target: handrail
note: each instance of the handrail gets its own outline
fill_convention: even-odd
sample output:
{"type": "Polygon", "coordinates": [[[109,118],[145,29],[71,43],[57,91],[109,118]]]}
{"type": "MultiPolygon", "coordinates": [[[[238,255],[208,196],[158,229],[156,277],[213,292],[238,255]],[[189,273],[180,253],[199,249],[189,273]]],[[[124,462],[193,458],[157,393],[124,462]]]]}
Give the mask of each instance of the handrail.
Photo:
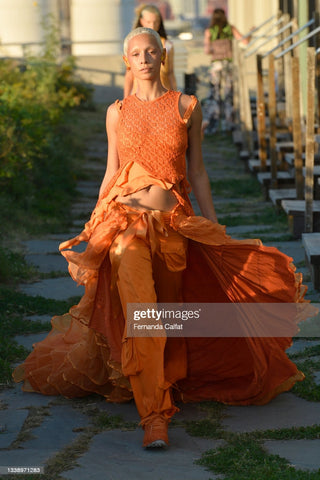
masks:
{"type": "Polygon", "coordinates": [[[294,25],[294,21],[290,21],[283,27],[279,30],[273,35],[269,37],[261,44],[255,49],[251,51],[247,52],[246,51],[245,57],[249,57],[250,56],[260,49],[263,46],[267,43],[275,38],[289,28],[294,25]]]}
{"type": "Polygon", "coordinates": [[[289,52],[293,49],[298,46],[305,41],[312,37],[319,32],[320,32],[320,26],[319,26],[304,37],[286,49],[282,51],[282,52],[275,56],[275,59],[279,59],[280,58],[284,55],[289,52]]]}
{"type": "Polygon", "coordinates": [[[272,15],[271,17],[264,21],[259,25],[251,30],[246,34],[242,36],[242,39],[245,39],[249,37],[254,33],[264,26],[266,24],[270,22],[276,15],[272,15]]]}
{"type": "Polygon", "coordinates": [[[265,38],[266,34],[273,30],[273,28],[277,26],[282,23],[283,23],[284,19],[284,16],[282,16],[264,32],[260,35],[255,37],[250,41],[246,47],[246,49],[248,49],[258,40],[262,38],[265,38]]]}
{"type": "Polygon", "coordinates": [[[262,55],[262,59],[263,58],[269,55],[282,46],[289,41],[295,36],[297,35],[306,28],[307,28],[312,25],[315,21],[314,19],[311,19],[304,25],[291,34],[280,42],[280,43],[264,54],[262,55]]]}

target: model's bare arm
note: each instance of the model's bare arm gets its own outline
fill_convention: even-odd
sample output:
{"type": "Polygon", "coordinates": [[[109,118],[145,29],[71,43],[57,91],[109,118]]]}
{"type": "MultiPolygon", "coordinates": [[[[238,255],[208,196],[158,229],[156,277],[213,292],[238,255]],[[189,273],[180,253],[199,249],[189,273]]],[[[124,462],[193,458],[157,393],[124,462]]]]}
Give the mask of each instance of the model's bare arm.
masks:
{"type": "Polygon", "coordinates": [[[112,104],[107,110],[106,121],[106,126],[108,141],[108,149],[107,166],[106,170],[100,189],[99,193],[99,197],[102,195],[107,185],[113,176],[117,171],[119,167],[119,161],[117,149],[117,129],[119,114],[116,104],[112,104]]]}
{"type": "Polygon", "coordinates": [[[208,54],[212,53],[211,36],[210,30],[208,29],[206,29],[204,33],[204,51],[207,55],[208,54]]]}
{"type": "Polygon", "coordinates": [[[203,162],[201,143],[201,134],[202,114],[200,105],[198,102],[191,116],[191,124],[189,130],[189,144],[187,152],[188,166],[188,178],[192,187],[195,196],[203,216],[214,222],[217,222],[217,218],[213,202],[212,197],[209,179],[203,162]]]}
{"type": "Polygon", "coordinates": [[[232,27],[231,25],[233,35],[237,41],[238,40],[241,41],[242,44],[247,45],[251,39],[251,34],[249,37],[245,38],[243,38],[243,36],[236,27],[232,25],[232,27]]]}

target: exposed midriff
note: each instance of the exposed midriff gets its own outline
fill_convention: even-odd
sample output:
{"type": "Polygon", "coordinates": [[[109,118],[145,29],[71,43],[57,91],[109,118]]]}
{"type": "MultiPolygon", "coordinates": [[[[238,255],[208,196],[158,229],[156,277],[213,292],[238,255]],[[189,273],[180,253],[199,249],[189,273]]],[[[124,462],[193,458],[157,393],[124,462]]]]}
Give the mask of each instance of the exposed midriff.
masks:
{"type": "Polygon", "coordinates": [[[125,204],[134,208],[140,208],[153,209],[163,211],[170,211],[177,204],[177,200],[171,190],[166,190],[156,185],[151,185],[149,186],[129,195],[120,197],[117,198],[117,202],[125,204]]]}
{"type": "Polygon", "coordinates": [[[177,199],[172,190],[173,184],[169,182],[159,179],[148,173],[142,166],[135,162],[129,162],[122,171],[110,193],[113,199],[120,203],[125,204],[134,208],[144,208],[165,211],[171,210],[178,203],[177,199]]]}

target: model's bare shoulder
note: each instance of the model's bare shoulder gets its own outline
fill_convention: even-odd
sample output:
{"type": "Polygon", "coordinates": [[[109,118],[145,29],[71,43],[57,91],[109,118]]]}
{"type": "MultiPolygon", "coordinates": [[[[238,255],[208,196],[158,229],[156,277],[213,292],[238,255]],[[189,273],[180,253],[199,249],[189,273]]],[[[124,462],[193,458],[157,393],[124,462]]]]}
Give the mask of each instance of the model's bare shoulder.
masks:
{"type": "Polygon", "coordinates": [[[179,107],[181,115],[184,121],[190,126],[190,122],[191,116],[194,116],[194,114],[197,110],[201,113],[200,103],[194,95],[181,94],[180,99],[180,103],[179,107]]]}
{"type": "Polygon", "coordinates": [[[122,107],[122,102],[118,100],[108,106],[106,114],[106,127],[107,131],[111,131],[109,130],[112,129],[116,128],[119,119],[119,115],[122,107]]]}
{"type": "Polygon", "coordinates": [[[123,102],[123,101],[117,99],[114,103],[110,104],[108,108],[107,109],[107,115],[118,115],[122,108],[123,102]]]}
{"type": "Polygon", "coordinates": [[[180,98],[180,102],[181,106],[184,110],[187,110],[192,103],[194,103],[194,99],[195,97],[193,95],[181,94],[180,98]]]}

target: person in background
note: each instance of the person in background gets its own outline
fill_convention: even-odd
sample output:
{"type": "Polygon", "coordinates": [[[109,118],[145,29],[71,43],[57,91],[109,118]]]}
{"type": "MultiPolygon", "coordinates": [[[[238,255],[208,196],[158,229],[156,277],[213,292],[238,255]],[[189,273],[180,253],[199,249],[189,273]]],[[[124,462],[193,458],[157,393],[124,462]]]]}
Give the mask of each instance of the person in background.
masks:
{"type": "Polygon", "coordinates": [[[209,68],[210,84],[210,90],[209,95],[205,100],[203,106],[203,120],[202,129],[203,133],[213,134],[219,130],[224,131],[231,130],[233,125],[233,75],[232,52],[232,39],[234,38],[247,44],[251,38],[242,39],[242,35],[235,26],[231,25],[228,21],[224,10],[220,8],[216,8],[213,12],[209,27],[204,31],[204,52],[211,56],[211,64],[209,68]]]}
{"type": "MultiPolygon", "coordinates": [[[[160,75],[162,84],[169,90],[176,90],[177,88],[176,79],[174,73],[174,48],[172,43],[168,38],[165,29],[161,13],[156,6],[149,4],[141,4],[136,10],[136,17],[134,22],[133,29],[140,27],[146,27],[157,31],[161,38],[162,44],[166,51],[166,57],[161,66],[160,75]]],[[[124,91],[124,98],[135,92],[136,86],[130,67],[127,67],[125,76],[124,91]]]]}

